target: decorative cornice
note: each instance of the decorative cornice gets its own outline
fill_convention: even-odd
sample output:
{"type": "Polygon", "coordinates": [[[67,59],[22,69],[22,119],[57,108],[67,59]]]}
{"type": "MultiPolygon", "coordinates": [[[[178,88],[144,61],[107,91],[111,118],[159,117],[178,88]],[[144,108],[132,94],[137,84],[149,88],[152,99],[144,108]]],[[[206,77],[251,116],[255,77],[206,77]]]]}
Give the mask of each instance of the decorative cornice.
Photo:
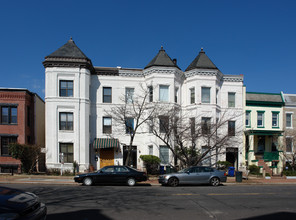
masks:
{"type": "Polygon", "coordinates": [[[243,76],[239,75],[223,75],[223,81],[232,82],[243,82],[243,76]]]}
{"type": "Polygon", "coordinates": [[[198,75],[207,76],[216,76],[222,78],[223,76],[223,74],[218,70],[203,70],[193,69],[184,73],[186,78],[187,78],[198,75]]]}
{"type": "Polygon", "coordinates": [[[139,71],[125,70],[119,70],[119,76],[128,77],[144,77],[143,71],[139,71]]]}
{"type": "Polygon", "coordinates": [[[157,68],[153,67],[155,68],[151,68],[145,69],[143,71],[143,75],[146,76],[150,75],[155,73],[164,74],[170,75],[173,74],[184,80],[185,78],[183,71],[180,70],[176,68],[172,69],[162,68],[157,68]]]}
{"type": "Polygon", "coordinates": [[[44,62],[43,63],[43,64],[45,68],[50,67],[73,67],[80,68],[78,67],[89,69],[93,75],[95,72],[94,67],[89,59],[75,58],[69,58],[51,57],[46,57],[44,62]]]}

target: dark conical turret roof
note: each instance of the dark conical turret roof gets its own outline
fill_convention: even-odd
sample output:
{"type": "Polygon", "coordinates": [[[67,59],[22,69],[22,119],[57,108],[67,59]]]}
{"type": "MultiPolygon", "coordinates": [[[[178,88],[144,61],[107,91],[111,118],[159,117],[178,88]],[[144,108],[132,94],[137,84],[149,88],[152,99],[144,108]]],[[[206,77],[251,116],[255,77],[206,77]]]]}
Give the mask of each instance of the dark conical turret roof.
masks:
{"type": "Polygon", "coordinates": [[[177,65],[168,55],[163,48],[162,46],[158,53],[150,62],[144,69],[154,66],[172,67],[176,67],[176,68],[180,69],[177,65]]]}
{"type": "Polygon", "coordinates": [[[72,38],[69,39],[67,43],[49,55],[45,57],[45,59],[43,62],[44,67],[84,67],[88,69],[93,73],[95,72],[91,61],[76,45],[72,39],[72,38]]]}
{"type": "Polygon", "coordinates": [[[194,69],[218,69],[215,65],[209,58],[205,53],[202,47],[201,50],[198,55],[187,68],[185,71],[188,71],[194,69]]]}
{"type": "Polygon", "coordinates": [[[52,57],[69,58],[77,58],[88,59],[88,57],[80,50],[72,39],[71,37],[66,44],[65,44],[57,50],[46,57],[52,57]]]}

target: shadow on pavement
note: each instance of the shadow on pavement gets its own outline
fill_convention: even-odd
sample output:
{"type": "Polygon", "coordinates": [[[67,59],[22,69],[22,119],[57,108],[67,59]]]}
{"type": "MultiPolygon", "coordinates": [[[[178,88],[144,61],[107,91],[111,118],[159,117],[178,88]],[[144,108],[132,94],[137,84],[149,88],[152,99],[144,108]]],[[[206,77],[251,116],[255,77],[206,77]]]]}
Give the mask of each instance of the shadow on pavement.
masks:
{"type": "Polygon", "coordinates": [[[248,218],[244,218],[241,220],[271,220],[288,219],[296,219],[296,213],[286,212],[279,212],[275,213],[269,214],[266,215],[256,216],[248,218]]]}
{"type": "Polygon", "coordinates": [[[90,220],[95,219],[106,220],[110,220],[112,219],[105,216],[106,215],[101,214],[99,210],[91,209],[89,210],[84,210],[72,212],[62,213],[55,214],[51,214],[47,215],[47,220],[64,220],[68,219],[75,220],[90,220]]]}

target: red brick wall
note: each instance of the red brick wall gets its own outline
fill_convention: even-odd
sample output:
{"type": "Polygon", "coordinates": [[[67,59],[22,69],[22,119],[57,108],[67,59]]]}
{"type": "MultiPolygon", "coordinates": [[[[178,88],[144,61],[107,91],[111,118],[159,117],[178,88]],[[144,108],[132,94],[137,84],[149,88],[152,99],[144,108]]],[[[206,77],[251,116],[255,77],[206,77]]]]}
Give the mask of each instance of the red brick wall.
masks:
{"type": "MultiPolygon", "coordinates": [[[[0,104],[17,104],[17,125],[5,125],[0,123],[0,136],[9,135],[18,135],[17,140],[18,144],[28,144],[27,140],[29,135],[32,143],[30,144],[34,144],[34,95],[26,91],[15,91],[11,90],[5,91],[0,90],[0,104]],[[30,127],[28,127],[27,122],[27,106],[30,106],[30,127]]],[[[20,164],[20,161],[9,157],[0,155],[0,164],[20,164]]]]}

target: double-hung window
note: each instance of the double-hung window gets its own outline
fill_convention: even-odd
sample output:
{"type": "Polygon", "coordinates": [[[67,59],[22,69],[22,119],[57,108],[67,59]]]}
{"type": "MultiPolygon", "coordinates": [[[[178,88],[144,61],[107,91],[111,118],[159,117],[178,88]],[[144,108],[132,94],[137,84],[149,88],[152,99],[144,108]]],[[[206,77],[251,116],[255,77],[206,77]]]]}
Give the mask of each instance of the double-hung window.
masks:
{"type": "Polygon", "coordinates": [[[153,102],[153,86],[149,86],[148,88],[149,96],[149,102],[153,102]]]}
{"type": "Polygon", "coordinates": [[[112,88],[110,87],[103,87],[103,103],[112,103],[112,88]]]}
{"type": "Polygon", "coordinates": [[[160,85],[159,88],[159,101],[164,102],[168,102],[169,100],[169,86],[164,85],[160,85]]]}
{"type": "Polygon", "coordinates": [[[134,88],[127,88],[125,89],[126,97],[126,103],[133,103],[134,92],[134,88]]]}
{"type": "Polygon", "coordinates": [[[210,103],[210,92],[211,88],[209,87],[202,87],[202,101],[201,99],[202,103],[210,103]]]}
{"type": "Polygon", "coordinates": [[[177,86],[175,89],[175,103],[178,103],[178,98],[179,88],[177,86]]]}
{"type": "Polygon", "coordinates": [[[73,97],[73,81],[71,80],[60,80],[60,86],[59,95],[62,97],[73,97]]]}
{"type": "Polygon", "coordinates": [[[202,117],[201,125],[202,127],[201,126],[202,130],[202,134],[208,134],[210,133],[211,125],[211,118],[209,117],[202,117]]]}
{"type": "Polygon", "coordinates": [[[286,113],[286,128],[292,128],[292,114],[290,113],[286,113]]]}
{"type": "Polygon", "coordinates": [[[73,113],[67,112],[60,112],[59,115],[59,129],[62,130],[73,130],[73,113]]]}
{"type": "Polygon", "coordinates": [[[235,93],[233,92],[229,92],[228,95],[228,107],[235,107],[235,93]]]}
{"type": "Polygon", "coordinates": [[[149,155],[153,155],[153,145],[149,145],[148,147],[149,153],[149,155]]]}
{"type": "Polygon", "coordinates": [[[0,107],[1,109],[1,124],[17,124],[17,106],[2,106],[0,107]]]}
{"type": "Polygon", "coordinates": [[[160,133],[167,133],[169,128],[169,117],[167,116],[160,116],[159,119],[159,125],[160,133]]]}
{"type": "Polygon", "coordinates": [[[0,155],[3,156],[9,156],[9,144],[14,143],[18,142],[17,141],[17,137],[8,137],[2,136],[1,139],[1,152],[0,152],[1,154],[0,155]]]}
{"type": "Polygon", "coordinates": [[[190,104],[194,104],[195,102],[195,88],[193,87],[194,88],[190,88],[190,104]]]}
{"type": "Polygon", "coordinates": [[[166,146],[159,146],[159,157],[161,161],[161,164],[168,164],[169,162],[169,148],[166,146]]]}
{"type": "Polygon", "coordinates": [[[272,112],[272,127],[274,128],[278,128],[279,126],[279,112],[272,112]]]}
{"type": "Polygon", "coordinates": [[[245,121],[246,124],[245,124],[247,128],[248,127],[251,127],[251,111],[246,111],[246,116],[245,114],[246,119],[246,123],[245,121]]]}
{"type": "Polygon", "coordinates": [[[133,133],[134,129],[134,118],[126,118],[125,121],[126,129],[126,133],[129,134],[133,133]]]}
{"type": "Polygon", "coordinates": [[[235,121],[228,121],[228,136],[235,136],[235,121]]]}
{"type": "Polygon", "coordinates": [[[111,134],[112,132],[112,118],[110,117],[103,117],[103,133],[106,134],[111,134]]]}
{"type": "Polygon", "coordinates": [[[63,162],[66,163],[72,163],[74,162],[73,155],[73,143],[60,143],[60,153],[64,154],[63,155],[63,162]]]}
{"type": "Polygon", "coordinates": [[[190,123],[191,135],[194,136],[196,131],[195,128],[196,124],[195,126],[195,118],[193,117],[194,118],[190,118],[190,123]]]}
{"type": "Polygon", "coordinates": [[[264,127],[264,112],[262,111],[257,111],[257,127],[262,128],[264,127]]]}

